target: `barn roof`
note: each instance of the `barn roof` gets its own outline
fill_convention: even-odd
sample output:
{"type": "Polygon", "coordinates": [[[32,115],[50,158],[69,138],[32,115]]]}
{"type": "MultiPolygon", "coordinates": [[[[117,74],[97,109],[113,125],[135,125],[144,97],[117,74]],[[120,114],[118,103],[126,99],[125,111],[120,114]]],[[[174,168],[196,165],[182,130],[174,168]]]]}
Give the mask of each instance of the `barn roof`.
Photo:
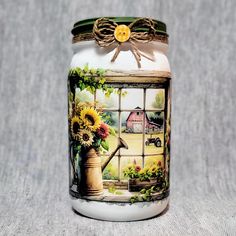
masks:
{"type": "Polygon", "coordinates": [[[149,121],[149,124],[151,124],[160,128],[162,125],[149,121]]]}
{"type": "MultiPolygon", "coordinates": [[[[137,112],[135,111],[131,111],[126,120],[127,121],[128,121],[132,113],[137,112]]],[[[135,109],[134,107],[134,110],[141,110],[141,109],[138,105],[135,109]]],[[[150,121],[146,113],[146,118],[150,124],[150,121]]]]}

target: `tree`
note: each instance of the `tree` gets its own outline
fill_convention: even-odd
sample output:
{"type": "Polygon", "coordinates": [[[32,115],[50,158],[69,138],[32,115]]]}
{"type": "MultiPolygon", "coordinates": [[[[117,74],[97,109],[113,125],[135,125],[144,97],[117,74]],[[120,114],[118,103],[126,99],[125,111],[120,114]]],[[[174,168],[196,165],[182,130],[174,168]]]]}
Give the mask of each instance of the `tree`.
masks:
{"type": "MultiPolygon", "coordinates": [[[[165,99],[164,94],[164,90],[162,89],[160,89],[156,95],[155,98],[154,102],[152,104],[153,107],[157,109],[163,109],[164,107],[164,103],[165,99]]],[[[150,119],[153,122],[160,125],[161,126],[163,125],[164,115],[164,113],[162,112],[155,112],[151,114],[150,119]]]]}
{"type": "Polygon", "coordinates": [[[153,107],[159,109],[163,109],[164,105],[164,98],[165,100],[164,95],[164,90],[162,89],[160,89],[156,95],[155,98],[155,100],[152,104],[153,107]]]}
{"type": "Polygon", "coordinates": [[[151,113],[149,118],[150,120],[151,121],[159,125],[160,126],[164,125],[163,124],[164,118],[164,113],[162,112],[153,112],[155,113],[151,113]]]}

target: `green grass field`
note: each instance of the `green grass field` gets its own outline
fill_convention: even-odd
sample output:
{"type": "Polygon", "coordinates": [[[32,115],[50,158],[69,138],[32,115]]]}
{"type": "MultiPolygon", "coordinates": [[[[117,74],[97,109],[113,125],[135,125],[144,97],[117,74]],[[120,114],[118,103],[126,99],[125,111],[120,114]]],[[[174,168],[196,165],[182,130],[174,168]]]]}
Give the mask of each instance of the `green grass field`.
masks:
{"type": "MultiPolygon", "coordinates": [[[[124,133],[122,133],[121,136],[122,139],[126,142],[128,146],[128,150],[124,149],[120,149],[121,155],[142,155],[143,151],[143,139],[142,134],[124,133]]],[[[158,137],[161,139],[162,145],[161,147],[157,147],[153,144],[147,145],[149,146],[144,146],[144,153],[147,154],[159,154],[163,153],[163,148],[164,142],[163,144],[164,137],[163,133],[159,134],[156,134],[151,137],[155,138],[158,137]]],[[[113,136],[109,136],[107,140],[109,144],[109,152],[111,153],[116,147],[118,138],[113,136]]],[[[145,137],[145,141],[151,136],[146,134],[145,137]]]]}

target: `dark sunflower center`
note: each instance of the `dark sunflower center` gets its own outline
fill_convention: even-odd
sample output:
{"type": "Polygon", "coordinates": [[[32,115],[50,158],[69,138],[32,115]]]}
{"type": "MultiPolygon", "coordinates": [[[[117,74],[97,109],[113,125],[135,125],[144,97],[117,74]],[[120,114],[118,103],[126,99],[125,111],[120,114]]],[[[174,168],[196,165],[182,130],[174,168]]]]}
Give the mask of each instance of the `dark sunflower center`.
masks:
{"type": "Polygon", "coordinates": [[[91,123],[89,124],[94,125],[95,121],[94,121],[93,117],[87,114],[86,113],[85,118],[91,123]]]}
{"type": "Polygon", "coordinates": [[[73,131],[76,135],[79,131],[79,127],[80,128],[78,123],[76,121],[73,125],[73,131]]]}
{"type": "Polygon", "coordinates": [[[105,133],[105,129],[104,128],[100,128],[100,132],[103,133],[105,133]]]}
{"type": "Polygon", "coordinates": [[[83,134],[83,139],[84,141],[88,141],[89,139],[89,135],[87,134],[83,134]]]}

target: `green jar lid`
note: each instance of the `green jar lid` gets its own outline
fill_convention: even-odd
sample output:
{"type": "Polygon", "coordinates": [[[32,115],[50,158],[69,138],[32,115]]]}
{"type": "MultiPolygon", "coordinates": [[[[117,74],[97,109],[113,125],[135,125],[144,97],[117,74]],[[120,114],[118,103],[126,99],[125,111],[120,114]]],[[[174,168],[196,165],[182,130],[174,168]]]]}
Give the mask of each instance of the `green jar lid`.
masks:
{"type": "MultiPolygon", "coordinates": [[[[79,35],[77,34],[92,33],[94,23],[98,18],[89,18],[91,19],[87,19],[79,21],[75,23],[71,32],[74,36],[79,35]]],[[[142,17],[105,17],[108,18],[119,24],[123,24],[128,25],[134,21],[135,20],[140,18],[142,17]]],[[[156,31],[157,34],[162,35],[168,36],[166,30],[166,24],[160,21],[153,19],[152,19],[155,25],[156,31]]],[[[149,30],[146,28],[136,28],[135,31],[138,32],[144,32],[149,30]]]]}

